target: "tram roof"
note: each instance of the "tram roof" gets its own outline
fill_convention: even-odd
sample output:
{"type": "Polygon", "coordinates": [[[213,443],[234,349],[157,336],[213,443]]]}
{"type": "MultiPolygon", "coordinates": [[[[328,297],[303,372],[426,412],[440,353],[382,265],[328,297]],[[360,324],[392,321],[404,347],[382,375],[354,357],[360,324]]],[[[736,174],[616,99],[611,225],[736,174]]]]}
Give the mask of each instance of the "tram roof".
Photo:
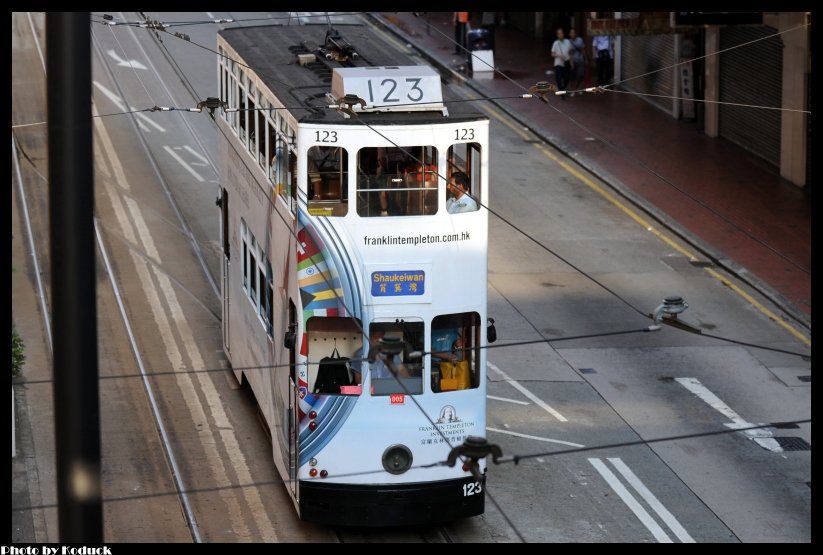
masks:
{"type": "Polygon", "coordinates": [[[220,30],[219,34],[238,54],[257,76],[286,107],[306,106],[289,110],[298,121],[304,123],[326,123],[359,125],[363,123],[400,125],[456,122],[483,119],[487,117],[466,102],[447,102],[459,99],[446,87],[441,88],[449,116],[444,118],[441,111],[360,113],[348,119],[336,110],[326,108],[329,103],[325,95],[332,88],[332,72],[333,68],[356,67],[420,65],[419,60],[398,50],[375,32],[372,27],[362,24],[335,24],[334,28],[354,47],[360,58],[347,64],[323,59],[314,69],[298,64],[297,53],[301,51],[315,52],[325,41],[327,24],[304,24],[300,25],[272,25],[239,27],[220,30]],[[313,111],[308,106],[317,106],[313,111]]]}

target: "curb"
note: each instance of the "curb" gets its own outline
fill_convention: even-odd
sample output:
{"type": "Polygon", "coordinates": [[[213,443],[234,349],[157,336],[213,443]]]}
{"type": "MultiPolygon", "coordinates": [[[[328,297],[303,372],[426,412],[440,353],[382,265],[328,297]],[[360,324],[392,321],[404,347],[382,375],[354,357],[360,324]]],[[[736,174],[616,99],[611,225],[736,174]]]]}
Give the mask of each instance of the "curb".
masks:
{"type": "MultiPolygon", "coordinates": [[[[572,151],[562,139],[534,127],[522,119],[522,116],[493,99],[491,103],[529,131],[558,150],[581,167],[595,176],[612,190],[655,221],[659,225],[677,236],[703,255],[718,267],[728,272],[764,296],[780,310],[789,316],[796,323],[811,333],[811,316],[805,313],[765,282],[749,272],[746,268],[728,258],[703,240],[670,219],[667,214],[637,194],[595,162],[572,151]]],[[[492,96],[470,78],[458,72],[449,65],[430,54],[412,39],[381,15],[373,13],[367,13],[368,18],[411,46],[424,58],[438,68],[446,79],[463,85],[484,96],[492,96]]]]}

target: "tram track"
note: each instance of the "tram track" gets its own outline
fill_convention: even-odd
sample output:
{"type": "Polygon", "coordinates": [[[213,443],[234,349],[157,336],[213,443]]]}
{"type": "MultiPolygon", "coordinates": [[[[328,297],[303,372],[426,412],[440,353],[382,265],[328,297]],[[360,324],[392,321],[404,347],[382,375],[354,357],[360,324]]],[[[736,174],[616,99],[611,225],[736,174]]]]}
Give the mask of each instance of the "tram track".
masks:
{"type": "Polygon", "coordinates": [[[455,543],[445,526],[439,526],[399,528],[395,528],[378,531],[371,529],[348,528],[332,526],[329,530],[337,543],[455,543]]]}
{"type": "MultiPolygon", "coordinates": [[[[128,346],[138,368],[142,383],[164,454],[169,466],[169,471],[192,541],[199,543],[204,541],[204,533],[195,516],[195,511],[179,464],[180,456],[175,451],[169,436],[169,428],[161,412],[159,392],[152,386],[148,367],[141,353],[133,326],[124,302],[124,296],[118,283],[112,260],[107,249],[104,234],[106,226],[95,218],[95,241],[100,252],[102,267],[116,302],[118,317],[128,338],[128,346]]],[[[400,541],[418,543],[452,543],[452,538],[442,526],[422,529],[397,530],[371,529],[354,532],[338,528],[332,528],[333,535],[340,543],[360,542],[379,543],[400,541]]],[[[214,290],[216,286],[198,243],[141,131],[132,119],[132,125],[138,137],[143,151],[150,161],[155,174],[185,234],[190,241],[204,273],[214,290]]],[[[109,78],[120,95],[125,98],[124,92],[114,75],[98,41],[93,38],[93,46],[109,78]]],[[[39,296],[44,305],[43,318],[46,329],[51,330],[44,284],[38,279],[37,287],[39,296]]],[[[32,255],[39,279],[39,254],[36,249],[30,220],[26,218],[32,255]]],[[[29,212],[22,176],[18,180],[24,212],[29,212]]],[[[39,39],[32,22],[32,37],[40,51],[39,39]]],[[[13,156],[17,157],[17,150],[13,140],[13,156]]],[[[191,127],[186,125],[192,136],[196,135],[191,127]]],[[[175,66],[174,71],[179,74],[179,68],[175,66]]],[[[206,153],[212,166],[211,157],[206,153]]]]}
{"type": "MultiPolygon", "coordinates": [[[[154,423],[159,435],[165,457],[169,465],[170,477],[174,484],[177,496],[192,539],[195,543],[201,543],[203,539],[200,527],[194,515],[194,509],[181,473],[177,455],[171,444],[167,426],[160,411],[158,398],[150,382],[145,363],[138,347],[132,324],[127,313],[112,264],[102,236],[100,223],[95,216],[94,228],[95,232],[95,242],[99,250],[106,276],[111,286],[117,306],[119,318],[128,337],[129,348],[139,369],[141,379],[151,411],[154,423]]],[[[37,250],[29,214],[28,200],[19,166],[18,151],[13,137],[12,144],[12,152],[17,175],[20,197],[32,260],[36,277],[36,290],[42,306],[42,316],[48,340],[51,348],[51,324],[48,304],[41,274],[40,256],[37,250]]],[[[31,17],[28,13],[31,35],[39,53],[43,52],[38,35],[31,17]]],[[[45,77],[46,70],[45,61],[41,54],[40,59],[45,77]]]]}

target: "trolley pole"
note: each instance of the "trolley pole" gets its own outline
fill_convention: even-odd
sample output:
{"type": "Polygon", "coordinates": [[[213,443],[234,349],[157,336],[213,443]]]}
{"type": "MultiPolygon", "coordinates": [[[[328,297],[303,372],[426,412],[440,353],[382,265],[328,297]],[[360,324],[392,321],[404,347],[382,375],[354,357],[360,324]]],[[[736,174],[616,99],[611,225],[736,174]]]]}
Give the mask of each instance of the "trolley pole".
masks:
{"type": "Polygon", "coordinates": [[[91,51],[90,14],[86,12],[46,12],[50,237],[52,286],[54,403],[59,541],[67,543],[103,543],[103,526],[101,495],[101,465],[95,275],[93,152],[91,122],[91,51]]]}

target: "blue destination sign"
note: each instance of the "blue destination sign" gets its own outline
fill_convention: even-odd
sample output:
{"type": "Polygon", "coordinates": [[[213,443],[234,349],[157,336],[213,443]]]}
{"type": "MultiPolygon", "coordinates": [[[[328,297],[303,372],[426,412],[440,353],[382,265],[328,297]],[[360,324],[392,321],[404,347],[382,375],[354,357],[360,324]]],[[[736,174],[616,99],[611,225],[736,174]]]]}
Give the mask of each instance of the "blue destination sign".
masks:
{"type": "Polygon", "coordinates": [[[373,297],[386,296],[398,296],[423,295],[425,288],[425,272],[422,270],[411,270],[407,271],[380,271],[372,272],[371,277],[371,293],[373,297]]]}

